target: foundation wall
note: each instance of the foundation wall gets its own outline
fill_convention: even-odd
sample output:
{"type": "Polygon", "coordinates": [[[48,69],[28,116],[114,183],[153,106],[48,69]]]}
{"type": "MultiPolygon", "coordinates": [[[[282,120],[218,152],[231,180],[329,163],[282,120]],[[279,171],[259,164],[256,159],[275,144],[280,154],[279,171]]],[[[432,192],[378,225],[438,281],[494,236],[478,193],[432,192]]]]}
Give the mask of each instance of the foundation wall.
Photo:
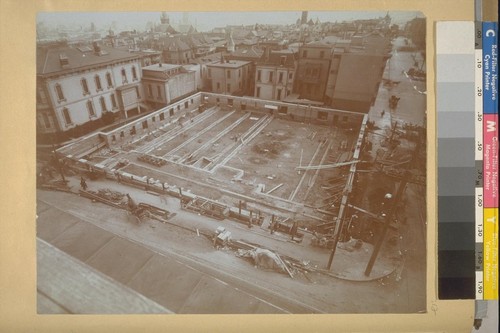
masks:
{"type": "Polygon", "coordinates": [[[201,93],[203,97],[203,102],[212,105],[225,105],[232,106],[238,109],[247,110],[257,110],[267,112],[275,116],[301,122],[332,126],[337,126],[343,128],[352,128],[358,130],[363,118],[364,113],[360,113],[331,109],[312,106],[287,103],[273,100],[265,100],[249,97],[240,97],[209,93],[201,93]]]}

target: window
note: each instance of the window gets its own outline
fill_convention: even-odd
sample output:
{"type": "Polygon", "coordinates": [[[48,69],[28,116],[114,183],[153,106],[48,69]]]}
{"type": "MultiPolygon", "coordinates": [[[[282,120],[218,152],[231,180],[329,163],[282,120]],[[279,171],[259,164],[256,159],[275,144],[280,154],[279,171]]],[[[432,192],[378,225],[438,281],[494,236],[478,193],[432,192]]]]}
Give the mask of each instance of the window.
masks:
{"type": "Polygon", "coordinates": [[[47,100],[45,92],[43,89],[44,88],[39,87],[39,89],[37,89],[37,102],[42,104],[46,104],[47,102],[47,100]]]}
{"type": "Polygon", "coordinates": [[[220,82],[217,82],[217,91],[221,90],[220,89],[220,82]]]}
{"type": "Polygon", "coordinates": [[[258,87],[256,89],[256,97],[260,97],[260,89],[262,88],[258,87]]]}
{"type": "Polygon", "coordinates": [[[99,75],[96,75],[94,79],[95,79],[96,89],[97,91],[101,91],[103,90],[102,88],[101,81],[99,75]]]}
{"type": "Polygon", "coordinates": [[[208,78],[211,78],[211,70],[212,69],[208,68],[208,78]]]}
{"type": "Polygon", "coordinates": [[[288,79],[291,80],[293,79],[293,74],[291,71],[288,75],[288,79]]]}
{"type": "Polygon", "coordinates": [[[132,126],[130,129],[130,133],[131,135],[135,135],[136,134],[136,130],[135,126],[132,126]]]}
{"type": "Polygon", "coordinates": [[[281,56],[280,59],[280,65],[283,66],[285,65],[286,61],[286,56],[281,56]]]}
{"type": "Polygon", "coordinates": [[[162,97],[161,86],[157,86],[157,99],[162,99],[162,97]]]}
{"type": "Polygon", "coordinates": [[[270,72],[269,75],[269,82],[273,82],[273,76],[274,72],[270,72]]]}
{"type": "Polygon", "coordinates": [[[283,90],[279,89],[277,91],[277,100],[281,100],[281,95],[282,91],[283,90]]]}
{"type": "Polygon", "coordinates": [[[286,94],[286,96],[289,96],[290,94],[290,90],[287,89],[286,94]]]}
{"type": "Polygon", "coordinates": [[[174,110],[172,107],[169,111],[169,115],[171,118],[174,114],[174,110]]]}
{"type": "Polygon", "coordinates": [[[283,82],[283,72],[281,72],[280,71],[279,76],[278,82],[281,83],[283,82]]]}
{"type": "Polygon", "coordinates": [[[138,86],[135,87],[137,99],[141,99],[141,97],[140,90],[138,86]]]}
{"type": "Polygon", "coordinates": [[[134,81],[138,80],[136,68],[134,65],[132,68],[132,75],[133,81],[134,81]]]}
{"type": "Polygon", "coordinates": [[[101,108],[103,112],[107,111],[106,103],[105,102],[104,97],[101,96],[100,98],[100,102],[101,108]]]}
{"type": "Polygon", "coordinates": [[[83,93],[83,95],[87,95],[90,94],[88,87],[88,84],[86,79],[82,77],[81,82],[83,93]]]}
{"type": "Polygon", "coordinates": [[[231,85],[229,84],[227,84],[227,85],[226,89],[227,88],[226,92],[231,92],[231,85]]]}
{"type": "Polygon", "coordinates": [[[188,107],[189,104],[187,100],[184,104],[184,107],[187,108],[188,108],[188,107]]]}
{"type": "Polygon", "coordinates": [[[116,142],[116,137],[113,133],[112,138],[112,142],[116,142]]]}
{"type": "Polygon", "coordinates": [[[257,81],[261,81],[261,70],[258,70],[257,73],[257,81]]]}
{"type": "Polygon", "coordinates": [[[302,58],[307,58],[307,50],[303,50],[302,54],[302,58]]]}
{"type": "Polygon", "coordinates": [[[323,111],[318,111],[317,116],[318,119],[321,120],[327,120],[327,114],[328,116],[327,112],[323,111]]]}
{"type": "Polygon", "coordinates": [[[45,128],[47,128],[47,129],[51,127],[50,119],[49,118],[47,114],[45,113],[43,113],[42,116],[44,123],[45,128]]]}
{"type": "Polygon", "coordinates": [[[152,122],[156,122],[156,118],[154,115],[152,118],[152,122]]]}
{"type": "Polygon", "coordinates": [[[118,108],[117,107],[117,104],[116,99],[114,94],[111,94],[110,97],[111,102],[113,110],[114,109],[118,108]]]}
{"type": "Polygon", "coordinates": [[[106,74],[106,78],[108,89],[114,86],[113,85],[111,74],[109,72],[107,73],[106,74]]]}
{"type": "Polygon", "coordinates": [[[177,105],[177,110],[180,111],[180,105],[177,105]]]}
{"type": "Polygon", "coordinates": [[[124,138],[124,131],[121,131],[120,134],[120,138],[124,138]]]}
{"type": "Polygon", "coordinates": [[[228,69],[226,72],[226,76],[229,80],[231,77],[231,73],[228,69]]]}
{"type": "Polygon", "coordinates": [[[122,79],[122,83],[128,83],[128,81],[126,71],[124,68],[122,68],[121,73],[122,79]]]}
{"type": "Polygon", "coordinates": [[[153,98],[152,85],[150,84],[148,84],[148,96],[151,98],[153,98]]]}
{"type": "Polygon", "coordinates": [[[66,124],[66,125],[70,125],[72,123],[71,118],[69,112],[69,111],[67,108],[63,108],[62,112],[63,114],[64,120],[66,124]]]}
{"type": "Polygon", "coordinates": [[[94,117],[96,116],[95,111],[93,106],[92,101],[88,100],[86,104],[88,112],[90,117],[94,117]]]}
{"type": "Polygon", "coordinates": [[[55,87],[56,92],[57,96],[59,102],[65,100],[65,99],[62,88],[60,84],[56,84],[55,87]]]}
{"type": "Polygon", "coordinates": [[[148,124],[147,120],[146,120],[142,122],[142,127],[143,129],[147,129],[148,128],[148,124]]]}
{"type": "Polygon", "coordinates": [[[325,54],[325,52],[324,51],[320,51],[320,59],[323,59],[325,54]]]}
{"type": "Polygon", "coordinates": [[[159,114],[159,120],[162,121],[165,119],[165,115],[163,112],[159,114]]]}

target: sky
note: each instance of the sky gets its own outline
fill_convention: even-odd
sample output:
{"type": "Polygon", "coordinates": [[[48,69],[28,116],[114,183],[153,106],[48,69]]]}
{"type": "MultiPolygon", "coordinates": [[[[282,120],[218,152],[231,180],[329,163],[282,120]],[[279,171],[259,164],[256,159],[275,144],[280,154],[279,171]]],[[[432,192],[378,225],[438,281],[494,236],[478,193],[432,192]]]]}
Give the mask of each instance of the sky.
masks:
{"type": "MultiPolygon", "coordinates": [[[[115,28],[121,30],[131,30],[136,29],[140,31],[145,31],[147,22],[160,23],[160,12],[51,12],[42,12],[37,15],[37,23],[42,23],[49,27],[63,25],[69,28],[80,27],[89,28],[91,23],[95,24],[96,28],[108,30],[115,21],[115,28]]],[[[251,25],[256,23],[263,24],[294,24],[301,16],[301,12],[295,11],[287,12],[188,12],[189,23],[196,27],[198,31],[208,31],[216,27],[224,27],[228,25],[251,25]]],[[[386,15],[386,11],[336,11],[338,12],[328,11],[318,12],[308,12],[308,19],[315,21],[317,17],[322,22],[348,21],[356,19],[364,19],[377,18],[386,15]]],[[[417,16],[423,17],[420,12],[388,12],[393,19],[393,23],[400,24],[417,16]]],[[[174,27],[182,22],[183,12],[167,12],[171,23],[174,27]]]]}

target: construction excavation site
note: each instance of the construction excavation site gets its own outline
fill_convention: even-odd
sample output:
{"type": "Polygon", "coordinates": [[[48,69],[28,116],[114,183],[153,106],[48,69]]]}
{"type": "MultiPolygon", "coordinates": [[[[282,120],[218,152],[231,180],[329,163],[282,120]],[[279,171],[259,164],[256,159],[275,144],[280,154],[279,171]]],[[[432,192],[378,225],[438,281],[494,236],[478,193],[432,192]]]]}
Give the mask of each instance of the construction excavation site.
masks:
{"type": "Polygon", "coordinates": [[[38,288],[40,313],[106,313],[110,311],[140,313],[168,312],[183,313],[296,313],[417,312],[425,306],[423,270],[417,249],[424,248],[424,201],[411,199],[425,196],[420,185],[407,184],[394,166],[405,163],[412,150],[410,142],[398,134],[405,143],[391,150],[372,144],[387,131],[387,127],[375,127],[365,114],[257,99],[205,93],[198,93],[159,110],[132,118],[76,140],[50,153],[51,161],[38,176],[37,234],[39,245],[39,267],[38,288]],[[110,287],[97,292],[94,285],[85,287],[86,279],[76,287],[82,294],[93,293],[95,300],[87,307],[67,296],[75,293],[71,284],[84,274],[110,277],[126,288],[117,295],[136,293],[156,303],[123,310],[103,299],[110,287]],[[412,273],[403,280],[405,264],[410,264],[412,273]],[[193,284],[180,290],[174,281],[193,284]],[[67,267],[49,260],[59,256],[67,267]],[[391,165],[384,166],[388,158],[392,158],[391,165]],[[74,266],[85,272],[74,273],[74,266]],[[389,193],[396,194],[392,204],[389,193]],[[57,304],[66,304],[64,311],[57,304]]]}
{"type": "Polygon", "coordinates": [[[331,223],[338,214],[343,194],[353,184],[350,175],[357,162],[355,154],[359,154],[363,131],[364,116],[354,113],[299,106],[290,107],[284,103],[263,103],[266,101],[243,98],[239,100],[211,94],[198,94],[195,98],[191,98],[104,133],[98,133],[58,150],[63,156],[79,166],[132,185],[147,186],[152,190],[181,197],[186,209],[192,209],[204,215],[222,219],[237,214],[236,218],[252,224],[270,223],[271,219],[290,225],[297,221],[300,228],[310,229],[318,224],[331,223]]]}

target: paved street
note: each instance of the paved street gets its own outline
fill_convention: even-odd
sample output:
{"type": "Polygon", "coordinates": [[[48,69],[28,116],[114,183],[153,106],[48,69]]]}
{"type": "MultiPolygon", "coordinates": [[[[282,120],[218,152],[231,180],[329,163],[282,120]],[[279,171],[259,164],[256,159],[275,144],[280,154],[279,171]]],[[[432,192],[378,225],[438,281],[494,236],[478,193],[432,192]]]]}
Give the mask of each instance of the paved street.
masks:
{"type": "MultiPolygon", "coordinates": [[[[311,247],[307,241],[297,244],[284,235],[276,234],[272,236],[266,230],[256,227],[249,230],[245,225],[230,221],[218,221],[180,210],[178,199],[153,196],[142,190],[124,187],[120,184],[106,181],[89,182],[90,188],[111,188],[129,193],[138,200],[166,205],[169,210],[177,213],[169,225],[152,220],[137,226],[124,211],[109,207],[72,194],[61,192],[39,191],[37,232],[39,237],[104,274],[175,312],[182,313],[273,313],[280,312],[303,313],[404,312],[419,311],[425,307],[420,299],[422,285],[407,285],[407,278],[397,282],[394,275],[387,279],[365,282],[349,281],[349,276],[361,275],[371,252],[368,248],[357,253],[338,250],[331,271],[341,279],[314,273],[292,279],[285,275],[255,268],[248,262],[236,257],[233,252],[226,250],[216,251],[208,239],[186,229],[208,232],[222,224],[233,233],[233,239],[239,239],[270,248],[282,254],[308,261],[320,268],[325,266],[330,251],[311,247]],[[186,279],[207,286],[201,289],[175,284],[180,278],[184,284],[186,279]],[[225,300],[215,307],[205,307],[221,295],[225,300]],[[186,291],[178,295],[181,288],[186,291]],[[226,287],[220,289],[220,283],[226,287]]],[[[381,277],[398,268],[387,253],[377,261],[371,278],[381,277]]],[[[78,188],[78,179],[70,179],[74,189],[78,188]]]]}

